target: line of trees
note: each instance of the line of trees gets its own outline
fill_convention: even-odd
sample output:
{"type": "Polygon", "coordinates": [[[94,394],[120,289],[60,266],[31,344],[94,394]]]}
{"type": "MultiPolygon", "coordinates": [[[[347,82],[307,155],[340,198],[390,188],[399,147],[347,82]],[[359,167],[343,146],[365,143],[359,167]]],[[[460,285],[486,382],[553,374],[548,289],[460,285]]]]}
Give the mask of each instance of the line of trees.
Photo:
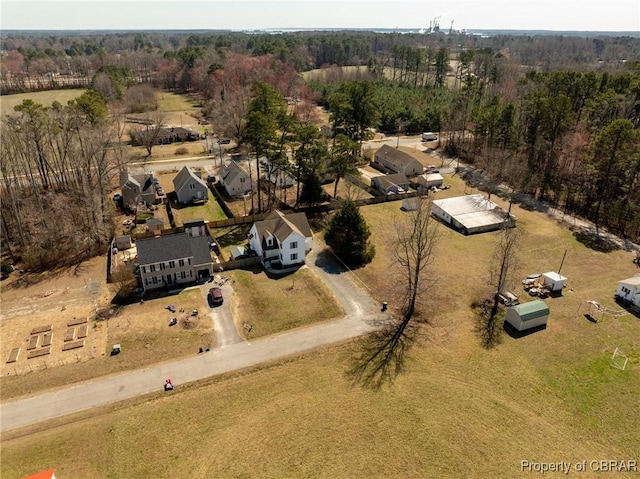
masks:
{"type": "Polygon", "coordinates": [[[65,105],[55,102],[50,108],[26,99],[15,108],[15,113],[4,118],[1,125],[0,161],[1,185],[0,192],[3,244],[8,251],[20,257],[27,268],[41,270],[64,264],[76,263],[105,251],[113,233],[109,220],[115,211],[107,197],[118,160],[109,146],[112,134],[106,121],[106,101],[94,91],[89,91],[65,105]]]}

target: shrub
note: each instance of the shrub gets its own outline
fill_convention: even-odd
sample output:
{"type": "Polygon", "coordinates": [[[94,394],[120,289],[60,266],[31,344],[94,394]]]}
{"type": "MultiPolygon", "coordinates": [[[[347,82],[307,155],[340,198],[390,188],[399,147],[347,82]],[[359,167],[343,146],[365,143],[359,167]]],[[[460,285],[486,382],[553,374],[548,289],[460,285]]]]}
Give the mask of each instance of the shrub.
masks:
{"type": "Polygon", "coordinates": [[[181,146],[175,150],[175,155],[183,155],[188,154],[188,148],[184,146],[181,146]]]}

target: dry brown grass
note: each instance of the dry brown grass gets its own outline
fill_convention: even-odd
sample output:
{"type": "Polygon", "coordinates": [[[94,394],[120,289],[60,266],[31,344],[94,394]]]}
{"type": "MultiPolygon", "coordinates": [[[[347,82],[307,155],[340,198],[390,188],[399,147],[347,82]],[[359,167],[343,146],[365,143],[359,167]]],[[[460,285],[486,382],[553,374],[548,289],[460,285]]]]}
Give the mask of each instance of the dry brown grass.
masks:
{"type": "MultiPolygon", "coordinates": [[[[105,415],[84,414],[79,422],[2,442],[2,477],[19,477],[51,465],[61,477],[195,477],[429,477],[433,478],[466,477],[512,478],[521,476],[520,461],[577,461],[600,459],[637,459],[640,455],[637,393],[640,382],[640,320],[630,316],[591,323],[578,313],[584,299],[595,299],[610,307],[617,280],[637,272],[627,252],[597,253],[577,242],[570,232],[542,215],[514,207],[523,236],[516,280],[529,273],[556,270],[565,250],[568,254],[561,272],[569,278],[563,297],[547,299],[552,313],[546,330],[518,339],[507,336],[495,350],[483,351],[474,333],[470,302],[485,289],[488,263],[497,232],[467,237],[445,228],[439,246],[435,274],[439,281],[429,294],[429,324],[421,327],[417,342],[410,351],[403,374],[389,387],[375,391],[353,385],[347,372],[366,338],[252,370],[181,387],[173,396],[154,395],[104,410],[105,415]],[[625,372],[610,368],[609,357],[618,346],[632,358],[625,372]],[[92,454],[80,454],[90,440],[92,454]]],[[[381,300],[393,292],[388,245],[383,239],[391,230],[391,218],[402,214],[398,202],[361,208],[371,226],[378,253],[373,263],[356,272],[381,300]]],[[[466,190],[460,181],[455,178],[446,180],[454,186],[438,196],[454,196],[466,190]]],[[[601,478],[638,477],[632,474],[597,473],[601,478]]],[[[565,477],[550,472],[544,477],[565,477]]]]}
{"type": "MultiPolygon", "coordinates": [[[[198,289],[189,289],[179,294],[129,305],[109,320],[96,322],[89,319],[90,330],[84,348],[65,352],[61,351],[66,324],[78,311],[68,308],[63,312],[42,307],[42,319],[36,320],[34,314],[24,318],[14,318],[1,322],[3,335],[2,354],[7,357],[11,348],[19,344],[24,348],[17,363],[10,364],[2,363],[3,380],[0,392],[3,400],[90,379],[115,372],[128,370],[192,354],[200,347],[213,343],[212,323],[208,316],[200,316],[195,328],[169,327],[168,323],[171,318],[184,316],[177,312],[173,314],[164,308],[170,303],[187,311],[194,309],[205,311],[207,306],[198,289]],[[47,322],[53,324],[53,354],[41,358],[27,359],[25,349],[31,328],[47,322]],[[114,357],[109,356],[110,347],[117,342],[122,345],[123,353],[114,357]]],[[[91,297],[87,294],[85,306],[87,316],[91,316],[93,309],[91,297]]]]}
{"type": "Polygon", "coordinates": [[[261,267],[254,270],[238,270],[227,272],[234,280],[234,291],[236,302],[234,306],[234,319],[246,338],[251,339],[272,334],[338,317],[343,313],[330,290],[324,284],[310,269],[303,268],[292,274],[276,278],[267,276],[261,267]],[[245,322],[251,325],[251,331],[241,328],[245,322]]]}

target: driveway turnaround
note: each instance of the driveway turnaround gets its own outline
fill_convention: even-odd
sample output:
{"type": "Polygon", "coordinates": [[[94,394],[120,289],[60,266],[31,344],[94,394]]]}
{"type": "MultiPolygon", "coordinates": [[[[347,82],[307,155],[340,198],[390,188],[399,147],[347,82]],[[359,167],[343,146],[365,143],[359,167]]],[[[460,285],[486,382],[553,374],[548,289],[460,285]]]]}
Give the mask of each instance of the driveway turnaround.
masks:
{"type": "MultiPolygon", "coordinates": [[[[235,325],[230,306],[233,290],[230,285],[226,284],[221,287],[223,294],[224,301],[222,305],[215,307],[209,307],[208,314],[212,318],[214,331],[216,336],[213,347],[218,348],[242,342],[243,338],[239,335],[235,325]]],[[[200,290],[208,305],[210,304],[208,298],[208,292],[212,284],[206,283],[200,286],[200,290]]]]}
{"type": "Polygon", "coordinates": [[[351,280],[350,275],[337,265],[329,254],[312,252],[307,258],[307,265],[324,279],[344,308],[346,315],[342,318],[251,341],[228,343],[221,347],[214,347],[211,351],[188,358],[77,384],[64,389],[6,403],[0,405],[0,433],[21,427],[162,390],[165,380],[170,377],[178,392],[181,384],[279,359],[362,335],[377,328],[386,317],[370,297],[351,280]]]}

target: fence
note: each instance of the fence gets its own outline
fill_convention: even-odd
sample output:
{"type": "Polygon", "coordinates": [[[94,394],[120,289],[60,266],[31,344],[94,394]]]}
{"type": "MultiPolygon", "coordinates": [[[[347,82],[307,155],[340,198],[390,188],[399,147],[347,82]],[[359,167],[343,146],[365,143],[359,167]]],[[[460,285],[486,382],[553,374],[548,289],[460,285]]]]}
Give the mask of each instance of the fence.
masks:
{"type": "Polygon", "coordinates": [[[237,269],[249,266],[252,266],[260,264],[260,259],[256,256],[245,258],[240,259],[217,263],[213,264],[214,271],[221,272],[227,270],[237,269]]]}

